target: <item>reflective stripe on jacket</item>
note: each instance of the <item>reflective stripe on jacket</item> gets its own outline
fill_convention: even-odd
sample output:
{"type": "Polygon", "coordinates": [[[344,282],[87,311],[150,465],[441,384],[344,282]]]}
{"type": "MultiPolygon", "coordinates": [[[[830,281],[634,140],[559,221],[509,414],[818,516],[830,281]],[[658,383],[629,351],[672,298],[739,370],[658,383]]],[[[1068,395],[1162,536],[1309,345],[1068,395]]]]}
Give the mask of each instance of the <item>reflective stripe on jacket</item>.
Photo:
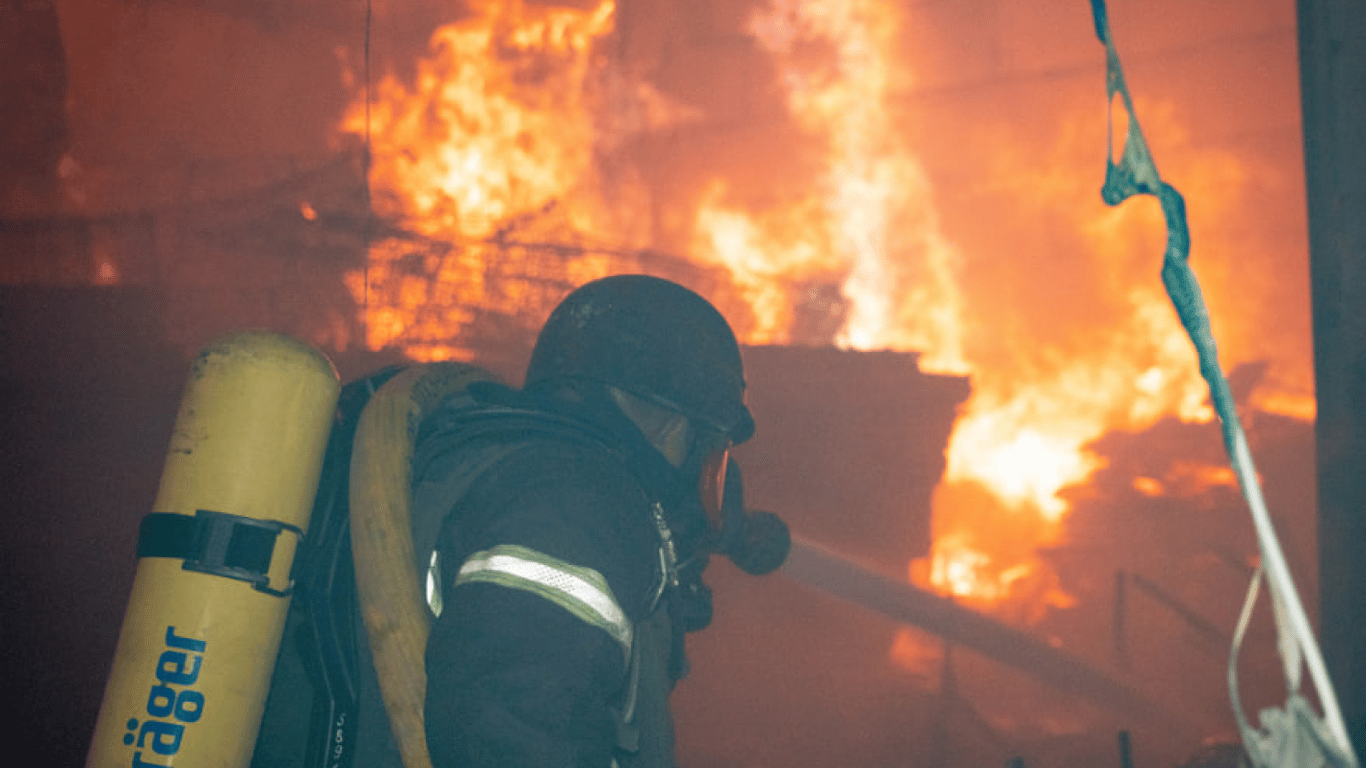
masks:
{"type": "Polygon", "coordinates": [[[499,545],[490,549],[474,553],[464,562],[454,582],[455,587],[474,582],[490,583],[531,592],[560,606],[579,619],[606,632],[622,646],[624,658],[631,658],[633,628],[604,577],[595,570],[574,565],[526,547],[515,545],[499,545]]]}

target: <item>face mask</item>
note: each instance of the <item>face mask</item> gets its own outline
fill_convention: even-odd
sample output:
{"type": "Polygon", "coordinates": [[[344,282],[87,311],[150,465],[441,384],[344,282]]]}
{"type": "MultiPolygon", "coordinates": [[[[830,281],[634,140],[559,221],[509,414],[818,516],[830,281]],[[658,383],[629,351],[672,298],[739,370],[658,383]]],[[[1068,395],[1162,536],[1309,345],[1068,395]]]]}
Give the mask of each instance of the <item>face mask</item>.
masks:
{"type": "Polygon", "coordinates": [[[776,515],[766,511],[746,509],[740,467],[733,463],[724,474],[725,493],[721,500],[720,525],[711,522],[712,547],[714,551],[724,555],[743,571],[752,575],[763,575],[780,567],[786,558],[791,546],[790,532],[785,522],[776,515]]]}

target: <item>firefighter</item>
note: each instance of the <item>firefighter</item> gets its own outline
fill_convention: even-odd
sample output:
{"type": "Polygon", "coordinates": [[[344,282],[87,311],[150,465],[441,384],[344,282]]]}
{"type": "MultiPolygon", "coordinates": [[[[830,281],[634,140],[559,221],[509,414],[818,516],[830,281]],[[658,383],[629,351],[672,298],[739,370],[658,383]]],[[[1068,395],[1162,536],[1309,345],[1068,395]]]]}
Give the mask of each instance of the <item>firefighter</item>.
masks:
{"type": "MultiPolygon", "coordinates": [[[[735,530],[746,518],[736,493],[726,504],[725,489],[739,490],[728,449],[752,436],[755,424],[744,402],[745,383],[737,340],[723,316],[701,296],[671,281],[628,274],[594,281],[575,290],[556,308],[539,333],[521,390],[483,381],[432,410],[419,424],[412,463],[413,519],[435,515],[440,519],[429,576],[434,620],[426,648],[426,740],[433,767],[652,768],[675,765],[669,692],[686,671],[683,634],[703,628],[711,619],[710,593],[700,579],[709,552],[754,537],[735,530]]],[[[771,532],[750,571],[776,568],[787,551],[787,530],[780,524],[755,526],[771,532]]]]}

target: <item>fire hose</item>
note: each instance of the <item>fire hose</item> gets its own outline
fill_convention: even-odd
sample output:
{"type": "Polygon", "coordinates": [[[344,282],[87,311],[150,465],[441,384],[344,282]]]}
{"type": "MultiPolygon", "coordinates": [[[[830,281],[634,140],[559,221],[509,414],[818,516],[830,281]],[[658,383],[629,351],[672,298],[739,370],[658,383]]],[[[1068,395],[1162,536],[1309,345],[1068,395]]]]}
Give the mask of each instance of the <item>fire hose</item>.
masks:
{"type": "Polygon", "coordinates": [[[462,390],[471,382],[492,377],[481,368],[457,363],[436,363],[408,368],[381,386],[362,411],[353,444],[350,479],[351,537],[358,599],[384,703],[405,768],[431,768],[426,742],[424,716],[426,682],[424,654],[430,627],[430,615],[415,562],[410,509],[409,470],[417,425],[423,414],[449,393],[462,390]]]}

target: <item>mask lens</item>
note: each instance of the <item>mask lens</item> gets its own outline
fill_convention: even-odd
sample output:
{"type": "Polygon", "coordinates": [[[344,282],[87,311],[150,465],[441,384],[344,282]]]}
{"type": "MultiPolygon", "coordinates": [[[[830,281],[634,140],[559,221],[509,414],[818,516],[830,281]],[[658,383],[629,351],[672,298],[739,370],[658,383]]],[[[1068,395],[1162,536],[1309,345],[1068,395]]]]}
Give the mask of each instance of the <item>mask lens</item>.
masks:
{"type": "Polygon", "coordinates": [[[703,460],[698,489],[702,506],[713,528],[719,531],[723,522],[722,510],[730,444],[726,443],[723,447],[710,452],[703,460]]]}

